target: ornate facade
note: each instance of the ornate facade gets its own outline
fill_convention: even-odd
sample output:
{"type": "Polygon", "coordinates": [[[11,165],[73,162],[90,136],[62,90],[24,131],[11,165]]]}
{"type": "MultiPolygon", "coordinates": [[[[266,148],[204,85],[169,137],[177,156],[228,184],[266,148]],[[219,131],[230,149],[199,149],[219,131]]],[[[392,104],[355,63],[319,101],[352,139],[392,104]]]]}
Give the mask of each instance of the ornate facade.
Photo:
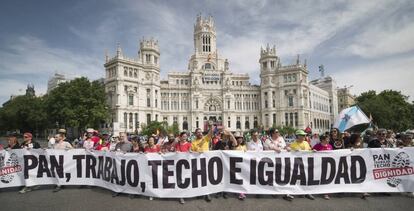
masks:
{"type": "MultiPolygon", "coordinates": [[[[106,72],[105,85],[111,112],[110,122],[114,132],[126,131],[131,132],[139,131],[141,126],[152,121],[163,121],[169,124],[177,123],[180,129],[193,131],[197,128],[205,128],[208,121],[212,120],[217,124],[225,126],[234,131],[239,130],[243,131],[259,127],[269,128],[274,125],[291,125],[297,128],[311,127],[322,132],[329,129],[334,117],[337,113],[336,90],[308,82],[308,71],[306,65],[301,63],[298,58],[294,65],[283,66],[276,52],[276,48],[268,46],[260,51],[260,85],[251,85],[249,75],[232,72],[229,67],[229,61],[219,54],[216,43],[217,39],[215,25],[212,17],[205,19],[198,15],[194,28],[194,52],[188,63],[188,70],[184,72],[169,72],[167,80],[160,80],[160,70],[159,66],[160,56],[158,42],[152,39],[148,40],[143,39],[140,43],[140,49],[137,57],[132,59],[124,56],[119,46],[115,57],[111,58],[107,57],[104,65],[106,72]]],[[[336,86],[332,79],[330,88],[336,86]]]]}

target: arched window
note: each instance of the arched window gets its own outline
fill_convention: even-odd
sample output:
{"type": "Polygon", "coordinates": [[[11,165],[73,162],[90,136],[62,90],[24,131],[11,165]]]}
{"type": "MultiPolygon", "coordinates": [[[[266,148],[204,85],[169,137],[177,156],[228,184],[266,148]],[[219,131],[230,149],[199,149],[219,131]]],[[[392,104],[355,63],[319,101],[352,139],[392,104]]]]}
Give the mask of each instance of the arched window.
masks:
{"type": "Polygon", "coordinates": [[[258,128],[258,122],[256,121],[254,121],[254,128],[258,128]]]}
{"type": "Polygon", "coordinates": [[[204,66],[204,69],[211,69],[211,64],[210,63],[206,63],[204,66]]]}
{"type": "Polygon", "coordinates": [[[124,128],[128,127],[127,126],[127,123],[128,115],[125,111],[124,114],[124,128]]]}
{"type": "Polygon", "coordinates": [[[246,121],[245,124],[245,129],[250,129],[250,125],[249,121],[246,121]]]}
{"type": "Polygon", "coordinates": [[[236,123],[236,129],[241,129],[241,123],[242,122],[238,121],[236,123]]]}
{"type": "Polygon", "coordinates": [[[188,130],[188,122],[186,121],[184,121],[182,125],[183,130],[188,130]]]}
{"type": "Polygon", "coordinates": [[[133,115],[131,112],[129,115],[129,128],[132,129],[133,127],[133,115]]]}
{"type": "Polygon", "coordinates": [[[124,76],[128,76],[128,71],[126,70],[124,70],[124,76]]]}

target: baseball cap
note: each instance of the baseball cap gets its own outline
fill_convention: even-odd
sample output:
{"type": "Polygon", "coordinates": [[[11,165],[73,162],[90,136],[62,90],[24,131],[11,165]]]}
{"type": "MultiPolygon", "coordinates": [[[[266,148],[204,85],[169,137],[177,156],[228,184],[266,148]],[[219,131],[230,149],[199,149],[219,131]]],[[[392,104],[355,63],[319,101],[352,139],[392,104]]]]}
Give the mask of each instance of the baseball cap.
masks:
{"type": "Polygon", "coordinates": [[[22,135],[24,136],[28,136],[26,137],[32,138],[32,134],[28,132],[27,132],[22,135]]]}
{"type": "Polygon", "coordinates": [[[66,129],[62,129],[64,128],[60,129],[59,128],[58,133],[62,134],[66,134],[66,129]]]}
{"type": "Polygon", "coordinates": [[[301,136],[306,136],[307,134],[302,130],[297,130],[295,133],[296,135],[301,136]]]}

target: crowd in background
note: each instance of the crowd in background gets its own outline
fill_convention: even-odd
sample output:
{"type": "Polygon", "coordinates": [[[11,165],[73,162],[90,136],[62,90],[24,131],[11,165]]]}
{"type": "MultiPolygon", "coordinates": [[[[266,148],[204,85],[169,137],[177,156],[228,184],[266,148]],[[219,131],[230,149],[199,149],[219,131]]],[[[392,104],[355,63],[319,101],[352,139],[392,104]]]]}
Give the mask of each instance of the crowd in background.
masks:
{"type": "MultiPolygon", "coordinates": [[[[297,130],[293,141],[279,133],[277,129],[271,128],[265,133],[259,133],[256,129],[244,134],[240,132],[234,133],[226,129],[210,125],[209,130],[205,133],[200,129],[196,129],[194,133],[184,132],[177,134],[170,134],[160,133],[154,134],[148,137],[129,134],[122,132],[118,134],[111,134],[107,131],[97,131],[89,127],[82,136],[72,141],[67,141],[65,129],[59,129],[55,136],[49,136],[47,148],[52,149],[62,149],[67,150],[75,148],[83,148],[87,150],[110,151],[115,151],[127,153],[140,153],[203,152],[214,150],[263,151],[274,151],[278,153],[282,151],[317,151],[347,149],[370,148],[383,148],[410,147],[414,146],[412,133],[396,133],[391,130],[381,129],[363,131],[363,134],[357,133],[353,133],[346,131],[341,133],[336,127],[322,134],[313,133],[309,130],[297,130]]],[[[32,149],[41,148],[40,144],[33,140],[33,135],[28,132],[23,134],[23,140],[20,144],[18,140],[18,134],[13,133],[8,136],[8,146],[0,146],[0,149],[22,149],[20,148],[32,149]]],[[[214,196],[227,198],[229,193],[218,193],[214,196]]],[[[25,193],[33,189],[25,186],[19,193],[25,193]]],[[[239,193],[238,198],[243,201],[247,196],[243,193],[239,193]]],[[[284,199],[290,201],[295,197],[291,195],[284,195],[284,199]]],[[[314,200],[314,196],[308,194],[303,197],[314,200]]],[[[211,196],[206,194],[205,201],[211,201],[211,196]]],[[[54,190],[56,192],[61,190],[61,186],[56,186],[54,190]]],[[[329,200],[330,196],[326,193],[322,198],[329,200]]],[[[361,196],[363,198],[370,196],[366,193],[361,196]]],[[[184,204],[185,200],[181,198],[180,203],[184,204]]],[[[114,198],[120,193],[113,193],[114,198]]],[[[152,196],[148,199],[153,200],[152,196]]]]}

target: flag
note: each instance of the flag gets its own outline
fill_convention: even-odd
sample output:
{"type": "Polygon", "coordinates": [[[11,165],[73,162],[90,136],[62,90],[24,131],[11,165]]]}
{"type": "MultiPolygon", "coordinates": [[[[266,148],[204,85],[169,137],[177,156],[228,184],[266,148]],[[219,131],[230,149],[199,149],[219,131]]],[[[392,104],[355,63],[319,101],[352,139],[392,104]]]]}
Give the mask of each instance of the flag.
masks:
{"type": "Polygon", "coordinates": [[[334,127],[339,129],[340,132],[343,132],[348,129],[356,125],[367,123],[371,123],[369,119],[362,111],[358,106],[352,106],[341,111],[336,120],[334,124],[334,127]]]}

